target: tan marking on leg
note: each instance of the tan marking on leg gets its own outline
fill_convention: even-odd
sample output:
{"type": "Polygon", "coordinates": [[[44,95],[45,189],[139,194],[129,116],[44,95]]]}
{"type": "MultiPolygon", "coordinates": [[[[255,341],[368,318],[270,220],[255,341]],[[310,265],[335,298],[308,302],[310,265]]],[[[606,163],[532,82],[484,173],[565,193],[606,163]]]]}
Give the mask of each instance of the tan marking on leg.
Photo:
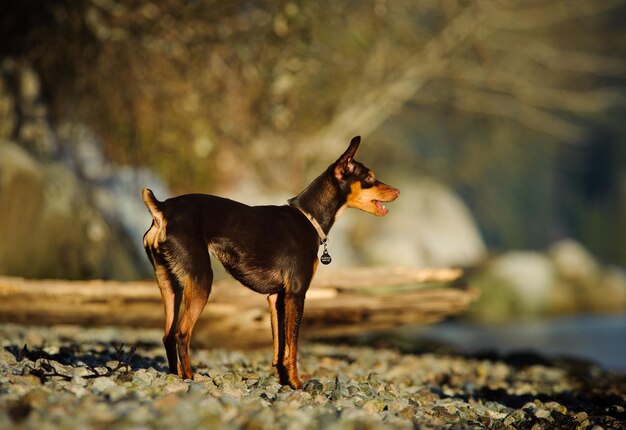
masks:
{"type": "Polygon", "coordinates": [[[280,338],[279,329],[278,312],[277,305],[278,297],[278,293],[268,295],[267,299],[269,307],[272,333],[273,347],[273,357],[272,364],[275,368],[279,361],[279,350],[280,338]]]}
{"type": "Polygon", "coordinates": [[[212,276],[212,270],[208,275],[202,279],[196,279],[186,274],[180,274],[179,277],[183,289],[184,305],[179,326],[176,333],[177,346],[180,363],[180,376],[184,379],[193,379],[193,374],[190,363],[189,352],[190,341],[194,327],[204,308],[208,299],[211,290],[212,276]]]}
{"type": "Polygon", "coordinates": [[[286,294],[285,299],[285,354],[283,362],[287,372],[288,381],[290,386],[295,389],[300,389],[303,385],[299,377],[297,363],[299,328],[302,316],[303,308],[303,300],[286,294]]]}
{"type": "Polygon", "coordinates": [[[175,338],[175,327],[182,296],[182,292],[173,277],[167,270],[164,264],[155,261],[155,274],[163,302],[165,314],[165,323],[163,341],[166,351],[170,373],[178,373],[178,362],[175,338]]]}

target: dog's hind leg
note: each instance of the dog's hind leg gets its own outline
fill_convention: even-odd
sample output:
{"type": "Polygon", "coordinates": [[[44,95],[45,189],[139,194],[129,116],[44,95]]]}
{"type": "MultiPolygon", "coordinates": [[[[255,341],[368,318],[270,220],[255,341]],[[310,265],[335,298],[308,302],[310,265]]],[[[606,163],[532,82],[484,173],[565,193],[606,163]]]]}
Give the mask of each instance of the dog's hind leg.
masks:
{"type": "Polygon", "coordinates": [[[164,307],[165,315],[165,323],[163,341],[165,347],[170,373],[178,374],[178,362],[174,329],[178,319],[178,315],[182,297],[182,291],[175,276],[171,272],[168,268],[163,256],[159,251],[159,230],[154,221],[152,226],[144,236],[144,248],[149,259],[152,264],[164,307]]]}
{"type": "Polygon", "coordinates": [[[166,351],[170,373],[179,374],[178,360],[176,344],[175,332],[182,296],[182,290],[175,277],[169,271],[164,263],[155,263],[155,273],[164,306],[165,316],[165,323],[163,341],[166,351]]]}
{"type": "Polygon", "coordinates": [[[183,300],[183,307],[178,326],[175,333],[176,345],[180,362],[179,375],[184,379],[193,379],[193,374],[190,363],[189,352],[189,347],[193,329],[205,306],[211,291],[213,277],[213,273],[210,263],[208,249],[185,247],[187,254],[182,261],[170,266],[177,277],[182,288],[183,300]]]}

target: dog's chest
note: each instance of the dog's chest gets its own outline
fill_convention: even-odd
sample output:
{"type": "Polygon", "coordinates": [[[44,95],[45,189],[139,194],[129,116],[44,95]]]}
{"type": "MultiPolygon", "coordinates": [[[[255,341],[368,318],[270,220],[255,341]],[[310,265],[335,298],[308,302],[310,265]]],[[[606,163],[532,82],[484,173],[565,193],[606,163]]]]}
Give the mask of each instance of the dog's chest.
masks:
{"type": "Polygon", "coordinates": [[[211,254],[220,261],[229,274],[245,286],[257,292],[265,294],[275,293],[283,288],[283,278],[280,267],[277,267],[267,256],[258,254],[248,250],[235,247],[228,244],[212,244],[208,246],[211,254]]]}

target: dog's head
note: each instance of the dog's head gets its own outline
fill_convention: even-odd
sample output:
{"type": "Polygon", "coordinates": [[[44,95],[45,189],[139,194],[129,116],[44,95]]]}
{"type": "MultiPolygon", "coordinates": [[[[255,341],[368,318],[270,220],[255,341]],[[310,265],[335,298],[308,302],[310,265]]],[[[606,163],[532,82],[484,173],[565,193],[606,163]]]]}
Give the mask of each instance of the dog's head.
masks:
{"type": "Polygon", "coordinates": [[[354,156],[359,146],[361,139],[359,135],[352,139],[348,148],[332,166],[332,171],[335,178],[338,182],[341,190],[346,194],[346,203],[348,207],[357,208],[377,216],[383,216],[387,214],[388,210],[383,203],[395,200],[400,194],[399,190],[381,182],[376,179],[373,171],[354,159],[354,156]]]}

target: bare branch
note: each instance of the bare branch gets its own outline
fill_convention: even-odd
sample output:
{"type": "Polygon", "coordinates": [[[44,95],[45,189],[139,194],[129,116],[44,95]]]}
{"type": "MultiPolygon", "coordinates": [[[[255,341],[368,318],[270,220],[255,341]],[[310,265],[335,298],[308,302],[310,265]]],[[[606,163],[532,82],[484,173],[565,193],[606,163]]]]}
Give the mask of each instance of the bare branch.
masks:
{"type": "Polygon", "coordinates": [[[493,116],[509,118],[529,128],[549,135],[560,141],[568,143],[577,143],[585,133],[584,129],[543,110],[521,103],[515,98],[510,96],[482,91],[455,89],[453,99],[447,100],[421,94],[414,98],[414,102],[425,104],[446,104],[461,110],[493,116]]]}
{"type": "Polygon", "coordinates": [[[526,72],[523,76],[526,80],[522,79],[517,75],[492,69],[487,76],[482,67],[471,61],[458,59],[453,61],[440,76],[471,84],[477,87],[483,86],[491,90],[509,94],[515,97],[520,101],[540,108],[555,109],[577,113],[600,112],[625,104],[625,95],[621,88],[601,88],[590,90],[572,90],[556,88],[541,85],[541,76],[536,75],[537,82],[532,82],[527,79],[534,76],[526,72]]]}
{"type": "MultiPolygon", "coordinates": [[[[354,134],[368,135],[378,128],[388,117],[394,113],[421,88],[435,74],[446,66],[449,55],[467,41],[469,37],[479,29],[482,23],[488,16],[491,9],[484,9],[473,3],[451,21],[440,33],[406,61],[404,69],[399,71],[396,79],[378,86],[373,86],[371,91],[362,95],[334,118],[332,122],[321,131],[310,138],[311,143],[307,146],[311,149],[306,152],[312,154],[321,147],[325,150],[334,152],[354,134]]],[[[488,31],[481,31],[481,37],[487,36],[488,31]]]]}
{"type": "MultiPolygon", "coordinates": [[[[599,76],[616,77],[624,77],[626,73],[626,61],[624,58],[612,57],[587,52],[558,49],[543,42],[538,42],[526,41],[526,43],[516,43],[515,56],[519,58],[523,58],[526,62],[536,62],[549,69],[566,72],[585,73],[591,73],[599,76]]],[[[510,52],[512,43],[509,37],[499,37],[488,40],[489,49],[510,52]]]]}
{"type": "MultiPolygon", "coordinates": [[[[354,134],[368,135],[378,128],[387,118],[400,109],[404,102],[412,98],[429,80],[438,75],[448,66],[452,53],[469,41],[473,44],[492,35],[495,30],[530,30],[557,24],[577,18],[595,15],[614,9],[624,4],[624,0],[610,0],[599,2],[583,0],[553,2],[542,6],[513,8],[503,2],[475,2],[460,13],[434,38],[406,61],[404,69],[400,69],[396,79],[381,85],[373,85],[373,89],[355,98],[352,104],[337,114],[331,123],[312,137],[307,155],[319,150],[320,146],[325,150],[334,152],[354,134]]],[[[543,114],[533,107],[524,108],[523,123],[569,141],[577,128],[549,114],[543,114]],[[542,117],[546,127],[538,127],[542,117]]],[[[617,95],[610,95],[608,90],[593,94],[590,110],[596,110],[605,103],[612,106],[617,95]]],[[[542,97],[537,93],[533,94],[526,88],[522,93],[539,105],[551,105],[559,94],[554,92],[548,96],[542,97]]],[[[577,95],[562,94],[570,98],[567,103],[580,111],[587,110],[577,95]]],[[[465,109],[476,110],[468,100],[465,109]]],[[[494,107],[493,112],[498,115],[500,110],[494,107]]]]}
{"type": "Polygon", "coordinates": [[[549,27],[575,19],[596,15],[615,9],[626,4],[625,0],[604,0],[600,1],[580,0],[563,0],[555,2],[549,2],[540,6],[534,7],[530,7],[526,6],[524,1],[514,3],[522,5],[522,7],[493,9],[493,19],[489,19],[489,24],[500,29],[513,30],[534,30],[549,27]]]}

